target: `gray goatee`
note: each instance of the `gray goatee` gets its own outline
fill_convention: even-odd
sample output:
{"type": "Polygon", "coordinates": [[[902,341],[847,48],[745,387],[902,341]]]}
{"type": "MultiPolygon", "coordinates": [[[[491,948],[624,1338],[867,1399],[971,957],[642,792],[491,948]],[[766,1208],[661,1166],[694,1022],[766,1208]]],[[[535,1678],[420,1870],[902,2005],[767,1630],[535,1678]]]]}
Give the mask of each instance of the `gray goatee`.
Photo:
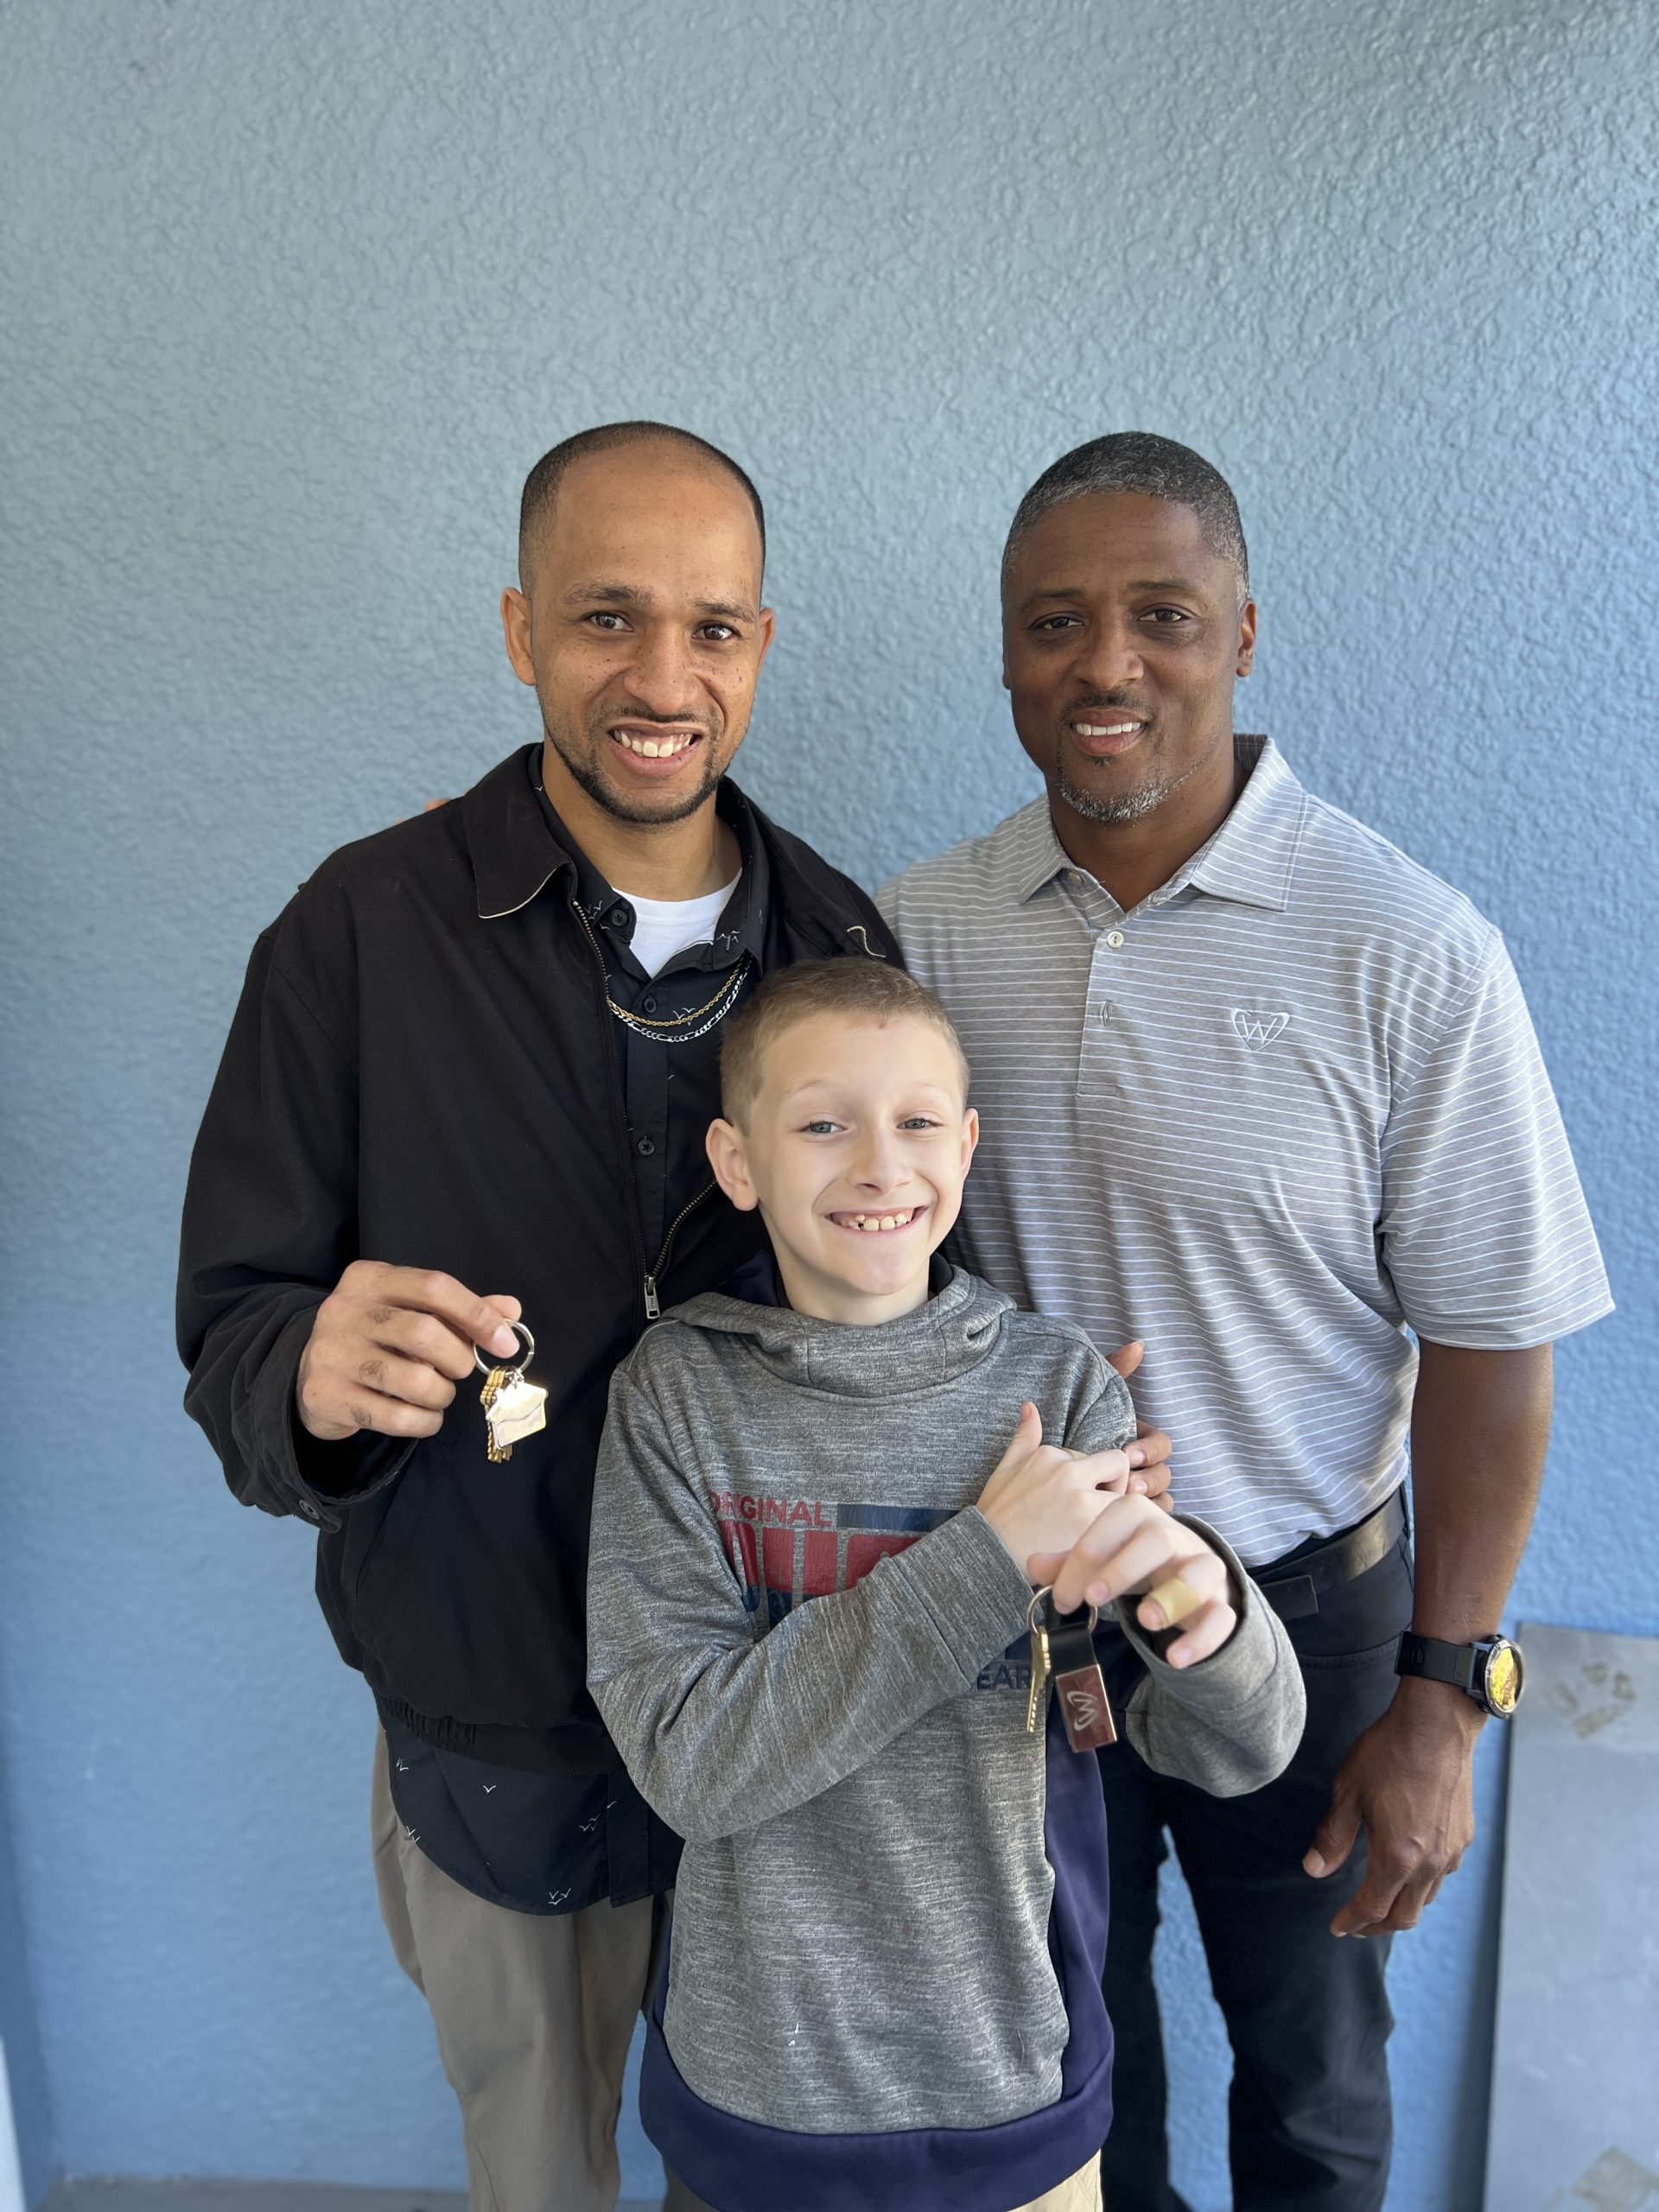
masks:
{"type": "Polygon", "coordinates": [[[1063,803],[1080,817],[1091,822],[1109,824],[1123,824],[1146,817],[1161,804],[1175,787],[1174,782],[1157,780],[1130,791],[1111,796],[1096,795],[1075,784],[1061,771],[1057,790],[1063,803]]]}

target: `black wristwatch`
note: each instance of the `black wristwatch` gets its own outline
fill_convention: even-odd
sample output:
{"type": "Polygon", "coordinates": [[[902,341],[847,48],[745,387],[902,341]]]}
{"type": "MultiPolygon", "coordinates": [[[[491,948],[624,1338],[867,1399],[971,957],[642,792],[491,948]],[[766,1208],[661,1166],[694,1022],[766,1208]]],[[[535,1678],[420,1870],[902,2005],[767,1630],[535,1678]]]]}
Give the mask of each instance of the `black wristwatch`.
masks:
{"type": "Polygon", "coordinates": [[[1523,1688],[1524,1672],[1522,1651],[1510,1638],[1498,1635],[1461,1644],[1406,1631],[1401,1637],[1395,1664],[1396,1675],[1421,1677],[1459,1687],[1493,1718],[1507,1719],[1514,1713],[1523,1688]]]}

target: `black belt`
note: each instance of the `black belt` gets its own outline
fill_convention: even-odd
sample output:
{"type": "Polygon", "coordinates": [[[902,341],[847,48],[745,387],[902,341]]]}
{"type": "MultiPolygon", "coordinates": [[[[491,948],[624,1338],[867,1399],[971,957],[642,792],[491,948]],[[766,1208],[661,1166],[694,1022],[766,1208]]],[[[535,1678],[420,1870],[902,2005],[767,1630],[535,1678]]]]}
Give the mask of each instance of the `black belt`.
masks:
{"type": "Polygon", "coordinates": [[[1377,1510],[1349,1529],[1309,1552],[1294,1553],[1251,1573],[1255,1580],[1281,1619],[1291,1622],[1319,1612],[1322,1596],[1350,1582],[1382,1560],[1394,1547],[1407,1527],[1403,1484],[1377,1510]]]}

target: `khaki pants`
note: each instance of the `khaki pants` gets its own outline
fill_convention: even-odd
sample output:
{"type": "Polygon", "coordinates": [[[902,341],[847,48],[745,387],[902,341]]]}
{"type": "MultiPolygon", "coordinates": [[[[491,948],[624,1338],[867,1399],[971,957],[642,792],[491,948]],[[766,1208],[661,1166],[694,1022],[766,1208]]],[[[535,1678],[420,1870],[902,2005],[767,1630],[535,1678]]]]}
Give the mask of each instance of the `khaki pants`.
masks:
{"type": "MultiPolygon", "coordinates": [[[[1098,2156],[1082,2170],[1037,2199],[1013,2209],[1011,2212],[1100,2212],[1101,2196],[1098,2156]]],[[[676,2177],[671,2177],[673,2189],[682,2192],[677,2197],[671,2192],[667,2202],[675,2208],[675,2212],[714,2212],[714,2209],[691,2195],[676,2177]]]]}
{"type": "MultiPolygon", "coordinates": [[[[378,1740],[372,1789],[373,1857],[381,1909],[399,1964],[428,1999],[443,2067],[462,2108],[471,2212],[614,2212],[620,2185],[614,2140],[630,2037],[652,1977],[653,1910],[650,1898],[614,1908],[607,1902],[567,1916],[522,1915],[480,1899],[444,1874],[408,1838],[391,1803],[385,1734],[378,1740]]],[[[671,2187],[664,2212],[688,2212],[696,2201],[671,2187]]]]}
{"type": "Polygon", "coordinates": [[[1065,2182],[1023,2208],[1018,2208],[1016,2212],[1098,2212],[1101,2196],[1098,2155],[1083,2169],[1065,2182]]]}

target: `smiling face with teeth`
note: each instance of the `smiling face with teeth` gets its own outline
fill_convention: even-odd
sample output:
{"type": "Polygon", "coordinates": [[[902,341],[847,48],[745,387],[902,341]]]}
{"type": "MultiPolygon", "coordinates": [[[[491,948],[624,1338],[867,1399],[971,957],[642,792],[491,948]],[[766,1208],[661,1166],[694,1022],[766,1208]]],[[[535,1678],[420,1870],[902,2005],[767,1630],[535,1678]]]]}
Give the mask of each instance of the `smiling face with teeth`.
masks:
{"type": "Polygon", "coordinates": [[[1119,895],[1114,869],[1138,887],[1134,849],[1148,849],[1151,890],[1219,825],[1234,798],[1233,683],[1250,668],[1255,637],[1255,606],[1242,597],[1238,569],[1212,549],[1192,508],[1135,492],[1082,494],[1048,509],[1011,550],[1004,583],[1004,679],[1020,743],[1045,776],[1061,843],[1119,895]]]}
{"type": "Polygon", "coordinates": [[[964,1102],[961,1062],[950,1040],[934,1021],[906,1014],[886,1019],[823,1012],[793,1021],[771,1039],[741,1124],[718,1119],[709,1131],[709,1154],[721,1185],[738,1208],[762,1211],[789,1303],[799,1313],[868,1326],[918,1307],[927,1298],[929,1260],[956,1221],[978,1132],[977,1116],[964,1102]]]}
{"type": "Polygon", "coordinates": [[[503,596],[507,654],[517,675],[537,690],[545,734],[543,784],[556,810],[594,861],[616,847],[620,824],[651,833],[686,821],[713,804],[715,788],[747,731],[758,674],[772,638],[772,613],[760,606],[762,550],[755,514],[741,484],[717,463],[662,439],[647,438],[581,456],[566,468],[520,585],[503,596]]]}

